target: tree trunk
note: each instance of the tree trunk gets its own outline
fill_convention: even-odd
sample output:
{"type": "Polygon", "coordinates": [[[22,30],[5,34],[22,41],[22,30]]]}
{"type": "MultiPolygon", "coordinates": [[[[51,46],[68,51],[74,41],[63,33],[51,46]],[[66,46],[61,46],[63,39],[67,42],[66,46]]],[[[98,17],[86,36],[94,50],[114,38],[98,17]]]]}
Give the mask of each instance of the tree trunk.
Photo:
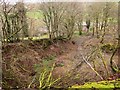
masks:
{"type": "Polygon", "coordinates": [[[79,35],[82,35],[82,23],[81,23],[83,21],[79,21],[81,22],[79,23],[77,24],[79,32],[79,35]]]}
{"type": "Polygon", "coordinates": [[[96,30],[97,38],[99,38],[98,26],[98,16],[96,19],[96,30]]]}
{"type": "Polygon", "coordinates": [[[118,67],[120,71],[120,9],[119,11],[120,7],[120,3],[119,1],[118,12],[118,39],[119,37],[118,42],[118,67]]]}
{"type": "Polygon", "coordinates": [[[102,38],[100,42],[101,43],[103,43],[106,32],[107,22],[107,17],[104,24],[104,25],[103,29],[104,27],[102,38]]]}

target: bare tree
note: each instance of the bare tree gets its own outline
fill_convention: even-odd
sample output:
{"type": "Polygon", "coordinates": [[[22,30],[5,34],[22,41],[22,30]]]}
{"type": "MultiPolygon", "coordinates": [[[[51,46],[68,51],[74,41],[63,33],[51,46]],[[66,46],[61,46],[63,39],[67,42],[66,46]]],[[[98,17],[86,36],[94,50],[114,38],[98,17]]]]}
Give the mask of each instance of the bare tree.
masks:
{"type": "MultiPolygon", "coordinates": [[[[119,37],[118,42],[118,67],[120,71],[120,24],[119,26],[120,22],[120,11],[118,11],[118,39],[119,37]]],[[[119,4],[118,9],[120,9],[120,1],[119,4]]]]}
{"type": "Polygon", "coordinates": [[[100,42],[103,43],[104,37],[106,33],[106,29],[108,25],[108,18],[109,20],[111,6],[110,3],[106,2],[108,3],[105,3],[105,7],[103,9],[103,15],[102,19],[103,17],[102,24],[103,26],[102,25],[101,30],[103,28],[103,33],[101,38],[102,38],[100,42]]]}
{"type": "Polygon", "coordinates": [[[14,7],[15,6],[10,6],[9,3],[7,3],[3,1],[2,4],[2,12],[0,16],[1,16],[2,28],[3,36],[3,40],[7,39],[6,40],[7,42],[10,41],[12,41],[13,37],[12,39],[11,35],[13,31],[11,27],[11,18],[10,20],[11,16],[10,18],[10,13],[14,7]]]}
{"type": "Polygon", "coordinates": [[[41,5],[41,9],[43,13],[44,19],[45,24],[46,24],[49,34],[49,38],[52,39],[53,39],[61,35],[61,30],[60,32],[59,28],[62,18],[62,16],[64,12],[63,5],[62,7],[63,3],[44,3],[41,5]]]}
{"type": "Polygon", "coordinates": [[[79,18],[81,13],[79,9],[80,9],[80,8],[79,4],[75,3],[44,3],[41,5],[41,9],[43,13],[44,17],[44,21],[47,27],[49,34],[49,38],[52,39],[57,38],[61,36],[67,39],[71,39],[72,36],[75,30],[76,23],[79,27],[80,25],[79,29],[81,30],[81,22],[82,18],[79,18]]]}
{"type": "Polygon", "coordinates": [[[64,17],[66,21],[65,22],[63,21],[65,29],[67,30],[68,39],[72,39],[71,38],[73,34],[76,29],[79,31],[79,35],[83,34],[82,33],[82,28],[83,14],[82,15],[83,9],[82,11],[83,7],[83,3],[67,3],[66,5],[68,6],[66,10],[65,17],[64,17]]]}
{"type": "Polygon", "coordinates": [[[22,29],[23,37],[28,37],[29,36],[28,31],[28,27],[26,14],[26,10],[24,6],[24,3],[22,2],[17,2],[16,6],[16,10],[18,21],[19,26],[24,27],[22,29]]]}
{"type": "Polygon", "coordinates": [[[72,39],[71,38],[75,30],[75,28],[76,18],[78,13],[76,9],[77,9],[77,4],[75,3],[66,3],[67,6],[66,11],[64,14],[64,16],[63,25],[66,32],[66,36],[68,39],[72,39]]]}
{"type": "Polygon", "coordinates": [[[103,3],[93,2],[95,3],[91,3],[87,4],[90,6],[87,6],[88,10],[87,9],[88,13],[90,19],[91,18],[92,23],[93,21],[93,27],[92,25],[93,29],[93,34],[91,35],[95,35],[95,30],[96,32],[97,38],[99,38],[99,22],[101,22],[100,19],[101,21],[100,17],[101,18],[102,7],[104,6],[104,3],[103,3]]]}
{"type": "Polygon", "coordinates": [[[20,33],[19,33],[22,29],[23,31],[23,35],[26,37],[28,37],[28,32],[27,25],[26,20],[27,22],[26,18],[25,9],[24,11],[24,6],[19,5],[21,6],[18,8],[19,4],[14,5],[10,5],[10,4],[4,1],[2,3],[2,8],[0,16],[1,18],[2,29],[3,41],[9,42],[18,41],[19,39],[20,33]]]}

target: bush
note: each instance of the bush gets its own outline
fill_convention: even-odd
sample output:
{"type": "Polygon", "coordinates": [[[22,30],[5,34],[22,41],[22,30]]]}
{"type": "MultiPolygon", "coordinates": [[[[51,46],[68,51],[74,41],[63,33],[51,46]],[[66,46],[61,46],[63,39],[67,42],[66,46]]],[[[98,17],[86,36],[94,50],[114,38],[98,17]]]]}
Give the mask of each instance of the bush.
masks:
{"type": "Polygon", "coordinates": [[[114,51],[115,49],[115,45],[108,43],[109,44],[105,44],[101,46],[101,48],[103,52],[110,53],[114,51]]]}

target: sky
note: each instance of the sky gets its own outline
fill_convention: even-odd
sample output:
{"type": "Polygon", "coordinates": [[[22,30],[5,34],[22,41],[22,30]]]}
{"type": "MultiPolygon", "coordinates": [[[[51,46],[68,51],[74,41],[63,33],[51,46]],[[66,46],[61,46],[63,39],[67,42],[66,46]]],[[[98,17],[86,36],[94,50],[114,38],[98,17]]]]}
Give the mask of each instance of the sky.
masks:
{"type": "MultiPolygon", "coordinates": [[[[34,3],[42,1],[40,0],[24,0],[24,2],[29,3],[34,3]]],[[[19,1],[23,1],[21,0],[4,0],[13,4],[19,1]]]]}
{"type": "MultiPolygon", "coordinates": [[[[60,2],[107,2],[105,1],[110,2],[118,2],[120,0],[22,0],[26,3],[35,3],[43,1],[41,2],[45,1],[49,2],[47,1],[53,2],[51,1],[60,2]]],[[[12,4],[14,4],[19,1],[23,1],[21,0],[4,0],[11,3],[12,4]]]]}

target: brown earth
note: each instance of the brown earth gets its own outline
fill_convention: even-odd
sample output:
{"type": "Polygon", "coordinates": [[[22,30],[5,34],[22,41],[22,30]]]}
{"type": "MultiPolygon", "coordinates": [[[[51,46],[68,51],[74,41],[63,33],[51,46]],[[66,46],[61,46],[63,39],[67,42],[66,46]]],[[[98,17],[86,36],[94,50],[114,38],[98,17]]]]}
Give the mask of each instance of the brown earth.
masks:
{"type": "Polygon", "coordinates": [[[2,62],[3,78],[3,87],[9,88],[10,87],[25,87],[29,85],[34,74],[35,74],[34,67],[35,64],[42,64],[43,60],[42,59],[53,55],[57,57],[64,54],[75,50],[76,49],[76,45],[75,45],[70,41],[66,42],[64,41],[60,41],[58,42],[53,44],[44,49],[43,50],[42,45],[38,42],[27,43],[27,44],[20,42],[22,43],[11,43],[2,47],[2,57],[3,61],[2,62]]]}
{"type": "MultiPolygon", "coordinates": [[[[83,57],[89,56],[90,53],[95,50],[95,48],[101,45],[99,42],[100,42],[100,40],[94,37],[88,36],[83,36],[75,38],[74,38],[70,41],[60,41],[49,46],[46,48],[44,50],[39,42],[26,43],[28,44],[22,43],[18,43],[10,44],[3,46],[3,53],[2,51],[3,57],[3,65],[2,63],[3,69],[3,82],[4,80],[3,86],[6,87],[10,87],[10,86],[14,87],[18,86],[19,87],[25,87],[29,85],[32,79],[36,72],[35,73],[34,66],[36,64],[40,64],[42,67],[42,65],[44,58],[51,56],[55,56],[55,67],[53,71],[53,78],[57,79],[58,78],[60,77],[62,79],[55,85],[59,86],[66,87],[76,84],[84,84],[85,82],[94,81],[100,81],[101,79],[83,60],[83,57]]],[[[98,50],[95,54],[94,52],[94,58],[92,58],[88,61],[91,66],[95,68],[96,71],[100,74],[103,79],[106,79],[113,74],[111,70],[109,60],[111,56],[112,53],[102,53],[104,60],[105,60],[107,69],[105,67],[101,59],[101,58],[98,57],[99,52],[98,50]],[[108,76],[107,71],[109,71],[109,75],[108,76]]],[[[105,40],[105,43],[115,43],[117,42],[112,39],[108,39],[110,40],[105,40]]],[[[117,59],[118,61],[117,54],[114,58],[114,60],[117,64],[117,59]]]]}
{"type": "MultiPolygon", "coordinates": [[[[96,49],[94,48],[99,48],[102,44],[100,43],[100,39],[94,37],[88,36],[82,36],[78,38],[73,38],[73,42],[74,40],[77,46],[77,48],[76,50],[69,53],[63,55],[57,58],[56,57],[56,61],[60,61],[57,63],[61,63],[63,64],[62,68],[61,66],[54,69],[53,74],[56,77],[54,78],[62,77],[62,78],[59,83],[60,86],[67,87],[76,84],[78,85],[83,84],[86,82],[99,81],[103,80],[97,75],[96,75],[95,71],[92,70],[88,64],[87,64],[83,61],[83,57],[90,56],[88,55],[96,49]]],[[[98,55],[99,55],[99,51],[96,51],[90,60],[88,60],[88,63],[92,65],[91,66],[95,68],[95,69],[101,76],[105,80],[107,80],[109,76],[111,76],[113,74],[111,69],[110,66],[110,60],[109,62],[112,53],[110,53],[102,52],[102,57],[104,60],[104,62],[101,59],[98,55]],[[102,63],[106,62],[106,66],[102,63]]],[[[109,43],[112,44],[118,44],[116,43],[118,42],[113,39],[108,38],[110,37],[106,37],[104,45],[105,44],[109,43]]],[[[116,54],[113,59],[117,64],[118,58],[118,57],[116,54]]]]}

